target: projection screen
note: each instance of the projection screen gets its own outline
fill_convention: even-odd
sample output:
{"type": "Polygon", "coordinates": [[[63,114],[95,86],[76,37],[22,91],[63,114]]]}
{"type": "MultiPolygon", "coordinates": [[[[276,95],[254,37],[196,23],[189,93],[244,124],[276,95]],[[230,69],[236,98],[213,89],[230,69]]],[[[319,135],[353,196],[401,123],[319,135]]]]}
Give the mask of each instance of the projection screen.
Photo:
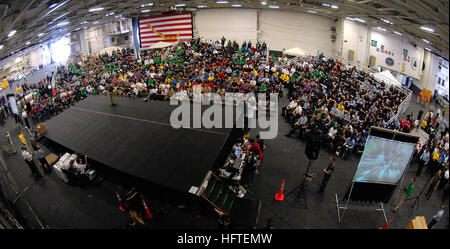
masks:
{"type": "Polygon", "coordinates": [[[397,184],[406,168],[408,164],[416,146],[416,143],[410,143],[392,140],[369,135],[366,143],[365,148],[357,169],[354,179],[355,182],[361,182],[391,184],[397,184]]]}

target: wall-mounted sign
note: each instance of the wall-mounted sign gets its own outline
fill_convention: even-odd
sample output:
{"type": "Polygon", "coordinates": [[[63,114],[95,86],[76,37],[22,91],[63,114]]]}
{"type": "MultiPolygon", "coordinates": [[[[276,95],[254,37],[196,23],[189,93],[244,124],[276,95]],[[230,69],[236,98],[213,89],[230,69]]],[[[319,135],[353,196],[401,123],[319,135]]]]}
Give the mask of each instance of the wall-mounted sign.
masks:
{"type": "Polygon", "coordinates": [[[411,67],[414,71],[417,70],[418,66],[418,62],[417,58],[412,58],[411,63],[411,67]]]}
{"type": "Polygon", "coordinates": [[[389,50],[388,55],[391,55],[391,51],[390,52],[389,50]]]}
{"type": "Polygon", "coordinates": [[[407,61],[408,55],[408,50],[407,49],[403,49],[403,60],[406,61],[407,61]]]}
{"type": "Polygon", "coordinates": [[[406,62],[403,62],[402,64],[402,68],[401,72],[403,73],[407,70],[405,68],[406,66],[406,62]]]}
{"type": "Polygon", "coordinates": [[[394,60],[390,57],[389,57],[385,59],[385,63],[389,66],[393,66],[394,64],[394,60]]]}
{"type": "Polygon", "coordinates": [[[375,40],[371,40],[371,46],[376,47],[377,47],[377,41],[375,40]]]}
{"type": "Polygon", "coordinates": [[[380,49],[378,48],[375,49],[377,50],[375,51],[380,52],[380,49]]]}
{"type": "Polygon", "coordinates": [[[384,53],[384,45],[381,45],[380,51],[382,52],[380,53],[384,53]]]}

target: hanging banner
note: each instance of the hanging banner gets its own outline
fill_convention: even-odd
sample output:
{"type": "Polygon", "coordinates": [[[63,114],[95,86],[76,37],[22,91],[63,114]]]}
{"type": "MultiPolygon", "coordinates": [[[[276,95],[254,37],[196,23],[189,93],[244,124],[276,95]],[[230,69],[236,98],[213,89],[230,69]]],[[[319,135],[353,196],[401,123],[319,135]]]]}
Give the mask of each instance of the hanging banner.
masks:
{"type": "Polygon", "coordinates": [[[192,14],[189,12],[182,12],[184,13],[171,14],[157,15],[143,18],[139,18],[139,28],[140,48],[147,48],[154,44],[162,41],[167,42],[176,42],[180,39],[181,40],[188,40],[192,39],[193,34],[192,29],[192,14]]]}

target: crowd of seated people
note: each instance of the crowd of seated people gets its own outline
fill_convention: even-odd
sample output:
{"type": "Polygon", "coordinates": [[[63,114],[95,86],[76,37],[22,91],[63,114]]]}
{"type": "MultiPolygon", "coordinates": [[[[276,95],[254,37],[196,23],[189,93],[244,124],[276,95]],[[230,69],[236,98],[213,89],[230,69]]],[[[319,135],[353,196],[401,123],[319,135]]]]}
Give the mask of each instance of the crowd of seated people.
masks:
{"type": "Polygon", "coordinates": [[[352,67],[347,66],[338,61],[331,59],[325,59],[321,55],[307,60],[302,60],[290,68],[291,75],[286,87],[289,89],[288,96],[291,102],[282,109],[282,114],[291,125],[292,129],[286,136],[296,134],[301,138],[305,138],[313,134],[320,135],[322,144],[331,152],[346,158],[351,152],[362,152],[371,126],[376,126],[407,131],[406,122],[388,122],[395,117],[399,104],[408,96],[400,88],[387,86],[382,83],[378,83],[369,75],[352,67]]]}
{"type": "Polygon", "coordinates": [[[262,59],[266,54],[266,45],[258,43],[254,47],[250,42],[243,44],[240,49],[236,42],[225,44],[223,40],[214,42],[196,39],[179,43],[173,48],[166,49],[148,50],[143,52],[140,59],[136,58],[132,49],[117,50],[111,54],[103,54],[81,58],[76,58],[66,66],[58,67],[53,83],[51,77],[43,80],[37,84],[23,88],[18,96],[19,108],[25,109],[30,117],[37,120],[45,120],[76,102],[90,95],[107,94],[107,90],[110,85],[115,96],[142,97],[155,100],[167,100],[176,94],[186,93],[189,98],[193,98],[195,86],[199,86],[200,94],[207,94],[211,92],[217,92],[223,97],[226,92],[257,93],[265,93],[280,92],[282,80],[282,62],[271,64],[279,70],[275,73],[267,71],[262,59]]]}

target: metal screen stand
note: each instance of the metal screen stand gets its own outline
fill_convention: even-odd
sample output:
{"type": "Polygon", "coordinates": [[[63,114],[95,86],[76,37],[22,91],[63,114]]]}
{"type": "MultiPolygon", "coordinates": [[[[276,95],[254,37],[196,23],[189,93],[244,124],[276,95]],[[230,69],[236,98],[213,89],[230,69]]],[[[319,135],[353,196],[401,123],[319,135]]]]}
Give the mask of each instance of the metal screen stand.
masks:
{"type": "Polygon", "coordinates": [[[338,223],[340,224],[343,218],[343,216],[345,212],[348,208],[348,206],[340,206],[340,205],[337,193],[335,193],[335,197],[337,212],[338,219],[338,223]],[[340,210],[343,209],[342,215],[341,216],[340,210]]]}
{"type": "Polygon", "coordinates": [[[346,202],[345,206],[342,206],[340,205],[337,193],[335,193],[336,206],[337,206],[338,221],[339,225],[342,221],[345,213],[345,211],[349,209],[348,206],[349,202],[353,189],[354,185],[354,181],[352,181],[352,184],[350,190],[349,195],[346,202]],[[340,211],[341,209],[343,210],[341,215],[340,211]]]}
{"type": "MultiPolygon", "coordinates": [[[[339,194],[335,193],[335,200],[337,212],[338,220],[339,225],[342,221],[345,213],[345,211],[349,210],[349,200],[350,200],[354,185],[354,181],[352,181],[351,189],[350,190],[349,195],[345,204],[345,206],[341,205],[341,204],[339,201],[338,195],[339,194]],[[342,210],[342,213],[339,211],[342,210]]],[[[379,211],[381,211],[386,222],[387,223],[388,223],[384,206],[382,202],[379,202],[380,206],[381,207],[374,210],[379,211]]]]}
{"type": "Polygon", "coordinates": [[[378,202],[380,203],[380,208],[376,209],[376,211],[382,211],[386,224],[388,223],[385,211],[384,206],[382,202],[378,202]]]}

